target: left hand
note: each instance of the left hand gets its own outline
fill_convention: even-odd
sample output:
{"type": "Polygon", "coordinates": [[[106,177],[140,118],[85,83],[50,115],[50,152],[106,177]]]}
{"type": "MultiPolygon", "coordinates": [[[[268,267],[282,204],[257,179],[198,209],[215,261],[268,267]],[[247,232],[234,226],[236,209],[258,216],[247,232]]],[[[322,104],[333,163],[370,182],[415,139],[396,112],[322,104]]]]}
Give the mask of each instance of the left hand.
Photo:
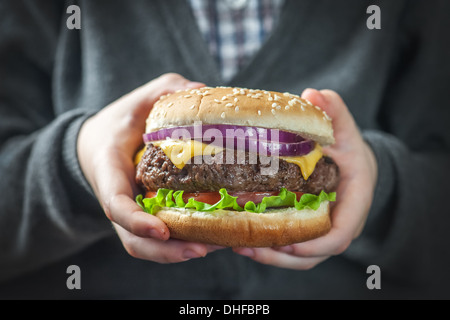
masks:
{"type": "Polygon", "coordinates": [[[337,191],[337,201],[331,205],[331,217],[332,227],[329,233],[322,237],[301,243],[275,248],[233,248],[235,252],[249,257],[260,263],[286,268],[304,270],[312,268],[331,256],[340,254],[345,251],[353,240],[360,235],[364,227],[372,201],[377,178],[377,165],[375,157],[371,149],[363,139],[352,116],[341,98],[336,92],[329,90],[321,90],[307,89],[301,94],[303,98],[320,107],[333,119],[333,126],[336,143],[329,147],[324,148],[324,153],[332,157],[339,167],[341,179],[337,191]]]}

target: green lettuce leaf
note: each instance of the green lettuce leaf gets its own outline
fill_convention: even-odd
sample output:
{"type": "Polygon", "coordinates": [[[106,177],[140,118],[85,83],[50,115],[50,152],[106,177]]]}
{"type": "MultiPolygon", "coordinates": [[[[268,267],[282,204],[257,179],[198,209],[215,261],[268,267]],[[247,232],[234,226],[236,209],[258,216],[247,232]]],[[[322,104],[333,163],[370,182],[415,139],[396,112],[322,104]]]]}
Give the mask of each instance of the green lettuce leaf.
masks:
{"type": "Polygon", "coordinates": [[[209,212],[220,209],[232,209],[238,211],[244,211],[256,213],[261,213],[265,212],[267,208],[282,207],[294,207],[299,210],[309,208],[313,210],[317,210],[323,201],[336,201],[336,192],[327,193],[323,191],[318,195],[304,193],[298,202],[295,193],[288,191],[283,187],[279,194],[275,196],[264,197],[260,203],[256,204],[249,200],[242,209],[237,203],[237,197],[230,196],[224,188],[219,191],[221,198],[218,202],[212,205],[198,201],[190,198],[187,203],[182,199],[183,191],[177,191],[166,189],[159,189],[155,197],[151,198],[143,198],[142,194],[136,197],[137,204],[147,213],[154,214],[164,207],[183,208],[190,208],[198,211],[209,212]]]}

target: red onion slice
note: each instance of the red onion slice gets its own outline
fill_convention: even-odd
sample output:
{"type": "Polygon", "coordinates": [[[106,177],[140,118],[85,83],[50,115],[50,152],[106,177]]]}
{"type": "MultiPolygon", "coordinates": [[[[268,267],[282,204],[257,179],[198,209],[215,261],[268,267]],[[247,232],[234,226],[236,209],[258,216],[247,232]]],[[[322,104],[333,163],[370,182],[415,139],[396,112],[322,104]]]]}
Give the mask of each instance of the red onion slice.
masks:
{"type": "Polygon", "coordinates": [[[192,126],[166,128],[153,132],[144,134],[143,138],[145,143],[158,140],[163,140],[168,137],[172,139],[189,139],[202,140],[206,136],[216,136],[227,137],[231,136],[246,139],[254,139],[264,141],[277,141],[281,143],[291,143],[304,141],[305,139],[299,135],[294,133],[275,129],[271,129],[256,127],[229,125],[197,125],[192,126]]]}
{"type": "Polygon", "coordinates": [[[314,146],[314,142],[310,140],[306,140],[302,137],[296,134],[276,129],[269,129],[254,127],[227,125],[200,125],[198,126],[192,126],[168,128],[162,129],[158,131],[144,134],[143,139],[146,144],[152,141],[164,140],[168,138],[176,140],[190,140],[192,139],[224,148],[230,148],[261,154],[268,156],[299,156],[307,154],[313,150],[314,146]]]}
{"type": "Polygon", "coordinates": [[[224,138],[221,142],[219,138],[210,143],[213,145],[225,148],[232,148],[236,150],[242,150],[246,152],[255,153],[260,155],[271,156],[300,156],[305,155],[309,153],[314,149],[315,143],[310,140],[305,140],[300,142],[290,143],[281,143],[262,141],[254,140],[250,139],[228,138],[224,138]]]}

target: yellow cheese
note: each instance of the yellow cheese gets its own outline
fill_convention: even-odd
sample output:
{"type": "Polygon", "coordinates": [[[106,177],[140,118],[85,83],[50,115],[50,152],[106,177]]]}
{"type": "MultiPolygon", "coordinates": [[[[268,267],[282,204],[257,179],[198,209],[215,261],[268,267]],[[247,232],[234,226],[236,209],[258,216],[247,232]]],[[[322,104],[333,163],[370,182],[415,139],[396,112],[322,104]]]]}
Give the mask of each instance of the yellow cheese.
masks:
{"type": "Polygon", "coordinates": [[[304,179],[307,180],[314,170],[317,163],[322,157],[323,155],[321,146],[316,143],[315,148],[311,152],[306,155],[302,156],[289,156],[291,157],[281,156],[280,158],[288,162],[293,163],[299,166],[304,179]]]}
{"type": "Polygon", "coordinates": [[[141,160],[142,157],[146,150],[146,146],[143,146],[145,147],[140,150],[140,152],[139,150],[135,156],[134,161],[134,165],[137,166],[141,160]]]}
{"type": "Polygon", "coordinates": [[[177,168],[182,169],[190,160],[192,158],[196,156],[208,155],[212,155],[223,150],[222,148],[211,145],[205,144],[198,141],[192,140],[187,141],[181,140],[164,140],[162,141],[153,141],[152,144],[156,146],[159,146],[171,161],[177,168]]]}
{"type": "MultiPolygon", "coordinates": [[[[167,156],[177,168],[182,169],[193,157],[207,154],[212,155],[224,149],[210,145],[209,145],[193,140],[188,141],[178,140],[165,140],[161,141],[153,141],[152,144],[160,147],[167,156]]],[[[317,163],[323,155],[321,145],[316,144],[314,149],[306,155],[302,156],[281,156],[280,158],[288,162],[298,165],[305,180],[307,180],[314,170],[317,163]]],[[[135,161],[136,165],[140,160],[145,150],[145,148],[136,155],[135,161]]]]}

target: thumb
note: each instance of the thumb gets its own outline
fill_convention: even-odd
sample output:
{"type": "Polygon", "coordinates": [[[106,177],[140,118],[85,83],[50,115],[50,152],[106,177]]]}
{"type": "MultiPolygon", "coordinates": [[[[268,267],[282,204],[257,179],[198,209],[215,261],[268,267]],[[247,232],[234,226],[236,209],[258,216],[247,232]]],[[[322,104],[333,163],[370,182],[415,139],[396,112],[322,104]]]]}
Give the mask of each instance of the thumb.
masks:
{"type": "Polygon", "coordinates": [[[321,91],[309,88],[304,90],[301,97],[309,101],[313,104],[316,105],[326,112],[328,116],[332,119],[334,133],[337,145],[350,143],[354,139],[360,136],[359,130],[353,117],[339,94],[331,90],[319,90],[321,91]]]}
{"type": "Polygon", "coordinates": [[[205,86],[203,83],[191,81],[176,73],[166,73],[134,90],[120,99],[123,100],[127,100],[128,106],[136,106],[138,110],[148,113],[153,105],[161,96],[169,94],[179,90],[199,88],[205,86]]]}

